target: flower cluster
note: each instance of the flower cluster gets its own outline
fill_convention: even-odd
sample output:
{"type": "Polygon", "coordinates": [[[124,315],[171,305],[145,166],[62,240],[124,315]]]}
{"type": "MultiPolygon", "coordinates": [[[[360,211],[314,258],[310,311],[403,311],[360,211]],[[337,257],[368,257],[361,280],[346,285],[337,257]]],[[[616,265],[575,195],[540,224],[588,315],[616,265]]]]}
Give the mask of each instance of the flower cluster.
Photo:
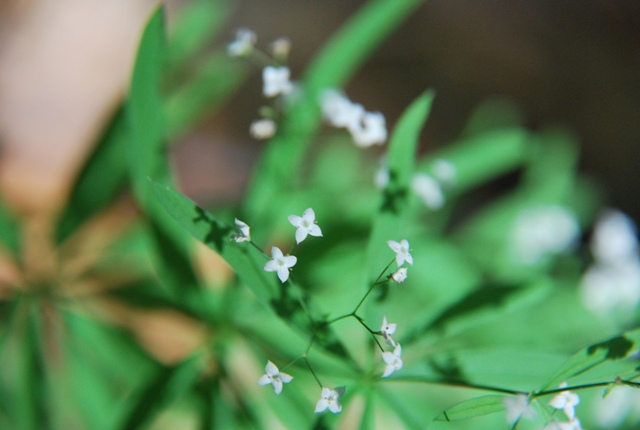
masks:
{"type": "Polygon", "coordinates": [[[609,210],[602,215],[597,222],[593,231],[591,246],[591,251],[594,261],[583,276],[581,283],[582,297],[586,307],[597,313],[606,314],[614,310],[625,311],[633,311],[640,301],[640,256],[638,252],[638,243],[636,227],[633,221],[621,212],[614,210],[609,210]]]}
{"type": "MultiPolygon", "coordinates": [[[[271,56],[255,48],[257,37],[253,31],[246,29],[241,29],[236,32],[236,39],[227,46],[228,55],[235,57],[243,57],[256,56],[258,60],[264,61],[266,59],[269,64],[263,68],[262,73],[263,87],[262,91],[264,96],[271,99],[281,96],[289,96],[294,90],[294,84],[290,81],[291,70],[285,65],[291,48],[291,43],[288,39],[282,38],[277,39],[271,43],[271,56]]],[[[274,136],[278,130],[276,121],[279,114],[277,110],[268,106],[261,109],[261,118],[252,122],[249,131],[251,136],[258,140],[267,140],[274,136]]]]}
{"type": "Polygon", "coordinates": [[[323,91],[320,98],[320,104],[326,121],[334,127],[347,129],[356,145],[363,148],[375,145],[380,145],[384,144],[387,138],[386,122],[382,113],[378,112],[367,112],[362,105],[353,103],[342,93],[336,90],[330,89],[323,91]]]}

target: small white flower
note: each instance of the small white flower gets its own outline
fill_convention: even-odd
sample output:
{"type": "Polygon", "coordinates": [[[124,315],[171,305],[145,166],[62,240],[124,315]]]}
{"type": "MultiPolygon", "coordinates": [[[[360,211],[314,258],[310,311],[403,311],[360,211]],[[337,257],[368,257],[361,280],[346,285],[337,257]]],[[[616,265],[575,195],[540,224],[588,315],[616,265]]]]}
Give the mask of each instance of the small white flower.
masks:
{"type": "Polygon", "coordinates": [[[527,208],[518,215],[513,226],[512,243],[517,257],[525,264],[535,264],[550,254],[558,254],[566,252],[572,249],[578,239],[580,232],[578,222],[572,214],[561,206],[550,205],[527,208]]]}
{"type": "Polygon", "coordinates": [[[614,266],[619,263],[628,260],[637,256],[638,243],[636,227],[633,221],[620,211],[611,209],[604,213],[597,222],[594,229],[591,244],[592,253],[597,262],[614,266]]]}
{"type": "Polygon", "coordinates": [[[291,215],[287,218],[293,226],[297,228],[295,236],[297,244],[302,242],[308,235],[319,237],[323,235],[320,228],[315,222],[315,214],[312,208],[307,208],[301,217],[296,215],[291,215]]]}
{"type": "Polygon", "coordinates": [[[243,242],[250,241],[250,227],[245,223],[235,218],[234,221],[236,226],[239,231],[239,233],[232,235],[231,239],[237,242],[243,242]]]}
{"type": "Polygon", "coordinates": [[[582,430],[581,424],[578,418],[574,417],[568,422],[561,422],[557,423],[558,427],[559,430],[582,430]]]}
{"type": "Polygon", "coordinates": [[[322,412],[328,408],[332,413],[336,414],[341,412],[342,408],[338,400],[341,395],[344,391],[344,389],[338,388],[334,390],[327,388],[323,387],[320,400],[317,402],[314,413],[318,413],[322,412]]]}
{"type": "Polygon", "coordinates": [[[518,420],[522,418],[526,418],[531,419],[535,417],[535,411],[530,407],[528,396],[520,394],[514,397],[506,397],[502,400],[506,408],[506,420],[510,423],[514,423],[518,420]]]}
{"type": "Polygon", "coordinates": [[[265,140],[273,137],[277,129],[276,123],[270,119],[265,118],[263,119],[257,120],[251,123],[250,128],[250,133],[252,137],[258,140],[265,140]]]}
{"type": "Polygon", "coordinates": [[[387,377],[395,371],[400,370],[403,366],[403,362],[401,358],[402,349],[400,344],[398,342],[394,349],[393,353],[389,352],[383,352],[382,357],[386,364],[387,364],[384,371],[382,377],[387,377]]]}
{"type": "Polygon", "coordinates": [[[263,386],[268,384],[272,384],[274,389],[275,394],[279,395],[281,392],[283,387],[283,383],[289,383],[293,378],[292,376],[285,373],[279,371],[278,367],[269,360],[265,368],[266,375],[261,376],[258,382],[259,385],[263,386]]]}
{"type": "Polygon", "coordinates": [[[278,67],[268,66],[263,69],[263,94],[267,97],[273,97],[279,94],[287,94],[291,93],[293,89],[293,85],[290,81],[290,71],[288,67],[284,66],[278,67]]]}
{"type": "Polygon", "coordinates": [[[362,115],[360,123],[351,124],[348,128],[357,146],[361,148],[384,144],[387,138],[387,133],[385,119],[382,113],[376,112],[366,112],[362,115]]]}
{"type": "Polygon", "coordinates": [[[333,89],[328,89],[321,92],[320,99],[321,109],[326,120],[334,127],[351,129],[357,127],[361,123],[365,110],[361,105],[352,103],[349,99],[340,92],[333,89]]]}
{"type": "MultiPolygon", "coordinates": [[[[557,409],[563,409],[564,412],[569,419],[575,418],[575,406],[579,404],[580,400],[578,395],[569,391],[562,391],[554,396],[550,401],[549,404],[553,407],[557,409]]],[[[563,382],[560,386],[561,389],[567,387],[567,383],[563,382]]]]}
{"type": "Polygon", "coordinates": [[[236,33],[236,39],[227,46],[227,50],[228,54],[235,57],[239,57],[246,56],[251,53],[255,45],[257,39],[255,34],[252,30],[244,29],[238,29],[236,33]]]}
{"type": "Polygon", "coordinates": [[[414,192],[427,207],[434,210],[440,209],[445,203],[445,198],[441,188],[438,182],[430,176],[420,173],[422,174],[416,174],[412,179],[411,185],[414,192]]]}
{"type": "Polygon", "coordinates": [[[390,337],[395,333],[397,327],[397,323],[388,323],[386,317],[384,315],[382,325],[380,331],[386,342],[390,345],[394,347],[396,346],[396,342],[390,337]]]}
{"type": "Polygon", "coordinates": [[[434,162],[433,169],[433,173],[436,179],[444,185],[452,185],[455,183],[457,174],[455,166],[451,162],[441,159],[439,159],[434,162]]]}
{"type": "Polygon", "coordinates": [[[409,252],[409,242],[405,239],[403,239],[399,242],[391,240],[387,242],[389,246],[396,254],[396,262],[399,267],[403,265],[405,261],[412,265],[413,263],[413,259],[409,252]]]}
{"type": "Polygon", "coordinates": [[[406,268],[400,268],[390,276],[396,283],[402,283],[406,280],[407,276],[407,273],[408,269],[406,268]]]}
{"type": "Polygon", "coordinates": [[[284,256],[281,250],[277,247],[273,246],[271,251],[272,259],[265,264],[264,270],[270,272],[276,271],[278,276],[282,283],[286,282],[289,276],[289,268],[293,267],[297,263],[297,258],[294,256],[284,256]]]}
{"type": "Polygon", "coordinates": [[[271,43],[271,47],[273,55],[276,59],[285,60],[288,56],[291,50],[292,44],[289,39],[284,37],[280,37],[271,43]]]}

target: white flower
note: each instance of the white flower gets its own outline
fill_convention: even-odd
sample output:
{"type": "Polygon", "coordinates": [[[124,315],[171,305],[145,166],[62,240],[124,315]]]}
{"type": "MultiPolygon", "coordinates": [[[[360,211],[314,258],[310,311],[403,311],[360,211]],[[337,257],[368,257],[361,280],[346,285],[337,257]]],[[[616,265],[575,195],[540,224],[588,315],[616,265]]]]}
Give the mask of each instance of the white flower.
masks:
{"type": "Polygon", "coordinates": [[[623,423],[627,424],[630,428],[637,427],[640,422],[640,389],[622,385],[614,388],[602,399],[594,404],[594,414],[595,422],[602,428],[611,429],[620,428],[623,423]]]}
{"type": "Polygon", "coordinates": [[[535,417],[535,411],[530,407],[529,402],[528,395],[520,394],[514,397],[506,397],[502,400],[506,408],[506,420],[510,423],[514,423],[518,420],[522,418],[526,418],[531,419],[535,417]]]}
{"type": "Polygon", "coordinates": [[[227,47],[227,51],[229,55],[236,57],[241,57],[250,54],[253,49],[257,39],[255,34],[253,31],[246,29],[238,29],[236,33],[236,39],[231,43],[227,47]]]}
{"type": "Polygon", "coordinates": [[[321,92],[320,99],[321,109],[326,120],[334,127],[351,129],[357,127],[361,122],[365,111],[362,105],[353,103],[339,91],[332,89],[328,89],[321,92]]]}
{"type": "Polygon", "coordinates": [[[416,174],[412,179],[411,185],[414,192],[427,207],[434,210],[440,209],[445,204],[445,198],[439,183],[431,177],[425,174],[416,174]]]}
{"type": "Polygon", "coordinates": [[[394,349],[393,353],[389,352],[383,352],[382,357],[386,364],[387,364],[384,371],[382,377],[387,377],[395,371],[400,370],[403,366],[403,362],[401,358],[402,349],[400,344],[398,342],[394,349]]]}
{"type": "Polygon", "coordinates": [[[373,145],[383,145],[387,138],[387,133],[385,119],[382,113],[376,112],[365,112],[358,123],[351,124],[348,128],[355,142],[358,147],[369,147],[373,145]]]}
{"type": "Polygon", "coordinates": [[[288,56],[290,52],[292,45],[289,39],[284,37],[280,37],[271,43],[271,47],[273,55],[276,59],[285,60],[288,56]]]}
{"type": "Polygon", "coordinates": [[[635,224],[631,219],[621,212],[616,210],[609,210],[600,217],[595,226],[593,233],[591,245],[591,250],[594,257],[597,262],[605,264],[616,265],[637,256],[638,240],[636,236],[637,233],[635,224]]]}
{"type": "Polygon", "coordinates": [[[512,244],[517,257],[525,264],[535,264],[550,254],[558,254],[571,250],[578,239],[580,232],[578,223],[574,216],[564,208],[560,206],[549,205],[524,209],[517,217],[513,226],[512,239],[512,244]]]}
{"type": "Polygon", "coordinates": [[[391,324],[387,322],[386,316],[384,315],[382,325],[380,331],[386,342],[390,345],[394,347],[396,346],[396,342],[390,336],[395,333],[397,326],[396,322],[391,324]]]}
{"type": "Polygon", "coordinates": [[[301,217],[296,215],[291,215],[287,218],[293,226],[297,228],[295,236],[297,244],[301,243],[308,235],[319,237],[323,235],[320,228],[315,222],[315,214],[312,208],[307,208],[301,217]]]}
{"type": "Polygon", "coordinates": [[[398,266],[402,266],[405,261],[412,265],[413,263],[413,259],[409,252],[409,244],[406,239],[402,239],[399,243],[395,241],[391,240],[387,242],[389,246],[396,254],[396,261],[398,266]]]}
{"type": "Polygon", "coordinates": [[[281,392],[283,387],[283,383],[289,383],[293,378],[292,376],[285,373],[279,371],[278,367],[269,360],[265,368],[266,374],[259,379],[258,384],[262,386],[269,384],[273,384],[274,391],[278,396],[281,392]]]}
{"type": "Polygon", "coordinates": [[[455,166],[451,162],[441,159],[439,159],[434,162],[433,173],[436,179],[444,185],[453,185],[456,180],[456,174],[457,174],[455,166]]]}
{"type": "Polygon", "coordinates": [[[620,262],[615,266],[597,263],[589,267],[582,277],[581,284],[581,294],[584,305],[589,309],[597,313],[606,314],[613,311],[632,311],[640,301],[640,261],[634,259],[620,262]]]}
{"type": "Polygon", "coordinates": [[[263,94],[267,97],[273,97],[279,94],[289,94],[293,89],[293,85],[290,81],[290,71],[288,67],[284,66],[278,67],[268,66],[263,69],[263,94]]]}
{"type": "Polygon", "coordinates": [[[581,424],[578,418],[574,417],[568,422],[561,422],[557,423],[558,427],[559,430],[582,430],[581,424]]]}
{"type": "Polygon", "coordinates": [[[250,133],[253,138],[260,140],[265,140],[271,138],[275,133],[277,129],[276,123],[270,119],[265,118],[263,119],[257,120],[251,123],[250,128],[250,133]]]}
{"type": "MultiPolygon", "coordinates": [[[[578,395],[569,391],[562,391],[554,396],[550,401],[549,404],[553,407],[557,409],[563,409],[565,414],[569,419],[573,419],[575,416],[575,406],[579,404],[580,400],[578,395]]],[[[560,386],[561,389],[567,387],[567,383],[563,382],[560,386]]]]}
{"type": "Polygon", "coordinates": [[[344,393],[344,388],[338,388],[334,390],[327,388],[323,387],[320,400],[317,402],[314,413],[318,413],[322,412],[328,408],[332,413],[336,414],[341,412],[342,407],[338,401],[339,397],[344,393]]]}
{"type": "Polygon", "coordinates": [[[236,227],[240,232],[231,236],[231,240],[238,242],[243,242],[250,241],[250,227],[245,223],[235,218],[234,220],[236,227]]]}
{"type": "Polygon", "coordinates": [[[398,283],[402,283],[406,280],[407,276],[407,268],[400,268],[397,270],[391,276],[391,277],[394,281],[398,283]]]}
{"type": "Polygon", "coordinates": [[[286,282],[289,276],[289,268],[293,267],[297,263],[297,258],[294,256],[284,256],[281,250],[277,247],[273,246],[271,251],[272,259],[265,264],[264,270],[270,272],[276,271],[278,276],[282,283],[286,282]]]}

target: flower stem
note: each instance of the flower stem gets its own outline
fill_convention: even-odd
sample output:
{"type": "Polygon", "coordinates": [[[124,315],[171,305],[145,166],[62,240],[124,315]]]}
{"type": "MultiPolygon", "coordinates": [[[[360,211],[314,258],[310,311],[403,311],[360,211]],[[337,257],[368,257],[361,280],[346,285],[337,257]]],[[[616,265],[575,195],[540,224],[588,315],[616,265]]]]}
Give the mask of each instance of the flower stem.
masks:
{"type": "Polygon", "coordinates": [[[320,388],[323,388],[323,386],[315,372],[310,364],[310,363],[307,357],[306,352],[305,354],[303,357],[303,358],[314,378],[318,384],[320,388]]]}

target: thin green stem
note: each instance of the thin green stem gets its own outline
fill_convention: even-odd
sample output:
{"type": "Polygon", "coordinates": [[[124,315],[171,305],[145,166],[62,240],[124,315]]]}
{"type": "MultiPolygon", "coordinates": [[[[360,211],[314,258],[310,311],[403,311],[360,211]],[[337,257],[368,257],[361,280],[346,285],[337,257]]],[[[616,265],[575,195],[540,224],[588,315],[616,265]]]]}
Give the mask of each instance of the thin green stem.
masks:
{"type": "Polygon", "coordinates": [[[258,246],[255,242],[251,241],[249,241],[250,244],[260,252],[266,256],[267,258],[271,258],[265,251],[258,246]]]}
{"type": "Polygon", "coordinates": [[[306,355],[306,353],[303,357],[308,367],[314,378],[318,384],[320,388],[323,388],[323,386],[315,372],[310,364],[310,363],[306,355]]]}
{"type": "Polygon", "coordinates": [[[388,281],[380,281],[380,280],[384,275],[395,260],[396,259],[392,259],[378,276],[374,282],[360,301],[352,313],[352,315],[355,315],[368,296],[376,286],[388,281]]]}

